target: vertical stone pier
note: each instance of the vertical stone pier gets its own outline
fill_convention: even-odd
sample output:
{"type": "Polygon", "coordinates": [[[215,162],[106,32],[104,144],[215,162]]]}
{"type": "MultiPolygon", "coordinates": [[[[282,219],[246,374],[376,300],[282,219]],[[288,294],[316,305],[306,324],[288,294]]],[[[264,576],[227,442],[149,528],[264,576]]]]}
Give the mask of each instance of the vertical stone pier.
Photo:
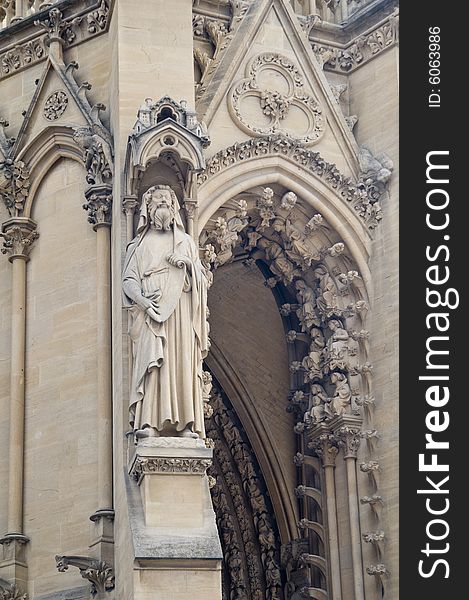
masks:
{"type": "Polygon", "coordinates": [[[162,437],[142,440],[137,444],[129,469],[129,517],[134,546],[134,599],[139,600],[178,600],[221,600],[221,566],[222,554],[210,495],[208,478],[206,472],[211,463],[213,449],[208,449],[202,439],[162,437]]]}

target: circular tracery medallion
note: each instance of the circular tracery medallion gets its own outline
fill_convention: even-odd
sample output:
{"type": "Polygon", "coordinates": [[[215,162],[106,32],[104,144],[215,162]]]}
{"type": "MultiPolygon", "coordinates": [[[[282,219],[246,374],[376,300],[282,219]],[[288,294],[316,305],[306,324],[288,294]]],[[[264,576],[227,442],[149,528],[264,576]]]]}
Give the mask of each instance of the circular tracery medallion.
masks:
{"type": "Polygon", "coordinates": [[[43,112],[46,119],[50,121],[54,121],[60,118],[64,113],[68,105],[69,100],[67,95],[65,91],[59,90],[50,95],[46,100],[44,106],[43,112]]]}
{"type": "Polygon", "coordinates": [[[322,113],[322,107],[310,91],[306,89],[306,81],[296,64],[288,58],[278,53],[265,52],[255,57],[248,66],[245,78],[235,83],[228,97],[228,106],[231,116],[240,127],[251,135],[264,136],[279,133],[298,140],[307,145],[315,144],[324,134],[326,121],[322,113]]]}

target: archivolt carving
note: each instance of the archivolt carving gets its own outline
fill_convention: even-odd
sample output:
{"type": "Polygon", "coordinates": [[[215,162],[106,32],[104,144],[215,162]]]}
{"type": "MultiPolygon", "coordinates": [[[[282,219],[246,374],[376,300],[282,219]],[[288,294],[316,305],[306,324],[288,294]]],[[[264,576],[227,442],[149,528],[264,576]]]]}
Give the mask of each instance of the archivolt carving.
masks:
{"type": "MultiPolygon", "coordinates": [[[[378,434],[373,428],[362,432],[362,424],[371,425],[372,393],[372,366],[369,360],[369,333],[366,328],[368,305],[364,283],[343,242],[338,239],[330,224],[319,214],[308,214],[308,207],[292,192],[274,188],[256,188],[233,198],[213,215],[200,239],[206,262],[216,269],[233,260],[242,260],[247,267],[255,263],[262,267],[267,286],[276,289],[286,301],[280,307],[280,314],[289,322],[285,340],[296,347],[290,354],[296,358],[290,364],[292,389],[287,410],[294,413],[297,423],[294,430],[300,437],[300,446],[316,453],[324,464],[332,464],[340,448],[345,456],[356,459],[362,439],[366,439],[371,454],[378,434]],[[323,440],[327,440],[327,452],[323,440]]],[[[320,509],[322,493],[318,484],[301,478],[295,492],[303,507],[302,527],[312,535],[321,529],[320,509]]],[[[305,583],[304,594],[323,593],[325,570],[324,559],[315,542],[308,550],[306,564],[319,578],[319,588],[305,583]]],[[[372,171],[376,180],[389,177],[383,161],[373,158],[365,148],[360,158],[365,178],[372,171]]],[[[371,455],[361,471],[368,474],[375,493],[378,488],[376,463],[371,455]]],[[[376,495],[361,498],[361,504],[368,504],[379,520],[382,498],[376,495]]],[[[300,454],[302,473],[305,465],[310,465],[311,456],[300,454]]],[[[295,585],[289,594],[301,594],[303,589],[295,585]]]]}
{"type": "Polygon", "coordinates": [[[281,133],[308,145],[317,142],[322,136],[325,130],[325,122],[320,104],[306,88],[304,77],[294,62],[278,53],[267,52],[259,55],[249,64],[246,73],[246,78],[236,83],[228,97],[228,104],[231,116],[246,132],[259,136],[281,133]]]}
{"type": "Polygon", "coordinates": [[[393,167],[392,162],[384,155],[380,155],[374,163],[368,160],[370,151],[366,149],[361,153],[362,167],[369,169],[355,182],[341,173],[335,164],[327,163],[319,153],[307,149],[304,145],[281,134],[276,134],[235,144],[211,157],[207,162],[205,171],[199,175],[197,180],[198,186],[202,185],[215,175],[236,163],[247,161],[253,158],[280,155],[288,158],[301,166],[315,176],[323,180],[333,192],[350,204],[369,229],[374,229],[382,218],[381,200],[388,196],[387,185],[391,176],[393,167]]]}
{"type": "Polygon", "coordinates": [[[229,407],[219,391],[215,390],[209,402],[214,414],[206,421],[207,435],[214,441],[214,465],[208,470],[215,481],[211,491],[224,553],[225,565],[223,598],[227,600],[280,600],[282,583],[279,565],[279,542],[272,510],[265,493],[265,488],[259,468],[252,452],[245,440],[233,411],[229,407]]]}

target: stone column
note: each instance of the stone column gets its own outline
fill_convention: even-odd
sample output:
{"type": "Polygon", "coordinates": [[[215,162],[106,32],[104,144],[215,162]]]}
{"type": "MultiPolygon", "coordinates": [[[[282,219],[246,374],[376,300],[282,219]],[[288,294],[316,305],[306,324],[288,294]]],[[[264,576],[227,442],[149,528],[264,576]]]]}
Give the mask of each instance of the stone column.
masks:
{"type": "Polygon", "coordinates": [[[314,450],[321,459],[324,471],[325,487],[326,509],[328,532],[329,554],[330,559],[329,563],[331,580],[330,585],[331,589],[330,600],[342,600],[339,543],[337,517],[336,490],[334,474],[336,457],[338,453],[338,448],[334,437],[327,426],[322,423],[317,425],[313,432],[309,437],[308,447],[314,450]]]}
{"type": "Polygon", "coordinates": [[[91,547],[98,546],[97,551],[100,559],[113,564],[113,518],[114,520],[112,477],[112,407],[111,362],[111,248],[110,235],[112,198],[111,185],[105,184],[92,186],[85,193],[87,203],[83,206],[89,213],[89,220],[97,234],[97,370],[98,374],[97,393],[98,420],[97,424],[98,446],[98,510],[89,518],[96,524],[91,547]]]}
{"type": "Polygon", "coordinates": [[[9,260],[12,264],[11,338],[10,418],[9,435],[8,532],[0,541],[3,546],[3,559],[0,563],[0,572],[7,575],[7,579],[15,583],[19,582],[26,583],[26,566],[23,546],[30,540],[23,534],[23,487],[24,465],[24,428],[25,406],[25,357],[26,335],[26,266],[32,246],[38,236],[36,223],[27,217],[15,217],[2,224],[1,235],[4,239],[2,253],[9,254],[9,260]]]}
{"type": "Polygon", "coordinates": [[[356,461],[361,439],[360,433],[362,421],[361,417],[349,415],[342,415],[334,418],[330,423],[330,426],[343,449],[346,466],[348,497],[349,523],[350,529],[352,556],[352,561],[354,584],[354,600],[364,600],[363,567],[363,563],[361,545],[360,518],[356,466],[356,461]]]}
{"type": "Polygon", "coordinates": [[[127,244],[133,239],[134,235],[134,217],[135,211],[138,205],[137,197],[134,195],[129,195],[124,197],[123,202],[123,210],[126,216],[126,232],[127,244]]]}
{"type": "Polygon", "coordinates": [[[26,16],[27,8],[27,0],[16,0],[15,5],[15,15],[11,20],[11,24],[13,24],[21,20],[26,16]]]}
{"type": "Polygon", "coordinates": [[[187,222],[187,231],[190,236],[194,238],[195,233],[198,229],[197,224],[197,202],[191,198],[184,198],[184,206],[186,214],[187,222]]]}

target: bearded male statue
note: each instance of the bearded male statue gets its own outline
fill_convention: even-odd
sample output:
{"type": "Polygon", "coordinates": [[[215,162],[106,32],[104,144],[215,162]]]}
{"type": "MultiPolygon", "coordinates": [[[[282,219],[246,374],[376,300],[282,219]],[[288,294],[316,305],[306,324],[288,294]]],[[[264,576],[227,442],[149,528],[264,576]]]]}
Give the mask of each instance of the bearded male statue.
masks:
{"type": "Polygon", "coordinates": [[[129,330],[133,351],[133,368],[130,399],[130,421],[137,438],[161,436],[205,437],[202,390],[203,386],[202,360],[208,352],[207,297],[207,278],[194,241],[185,231],[179,212],[179,204],[175,193],[168,185],[156,185],[147,190],[142,199],[137,235],[128,245],[123,274],[124,305],[129,311],[129,330]]]}

